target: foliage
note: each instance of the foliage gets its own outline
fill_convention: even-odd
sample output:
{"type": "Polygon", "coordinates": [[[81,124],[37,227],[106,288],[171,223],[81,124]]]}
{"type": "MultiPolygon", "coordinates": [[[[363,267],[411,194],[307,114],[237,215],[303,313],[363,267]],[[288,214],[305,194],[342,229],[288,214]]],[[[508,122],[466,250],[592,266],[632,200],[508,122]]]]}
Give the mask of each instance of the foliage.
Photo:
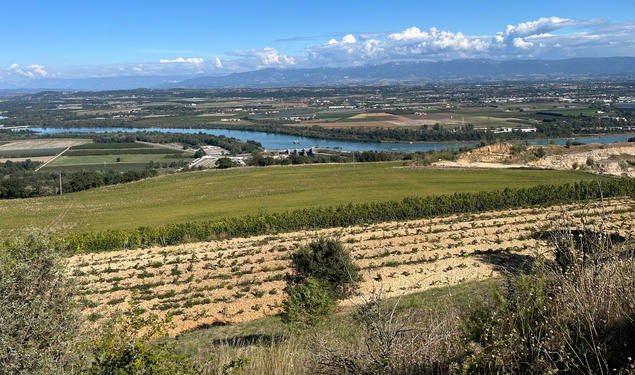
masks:
{"type": "Polygon", "coordinates": [[[633,244],[629,242],[617,243],[612,241],[612,235],[604,230],[602,223],[592,229],[583,217],[583,229],[572,235],[571,221],[556,223],[557,228],[552,233],[552,243],[556,258],[554,264],[541,258],[528,273],[507,276],[507,286],[500,295],[499,303],[483,321],[482,331],[478,340],[484,350],[467,358],[465,371],[476,373],[525,373],[536,374],[565,372],[570,373],[588,374],[632,371],[635,345],[635,300],[632,292],[635,287],[635,259],[633,255],[633,244]]]}
{"type": "Polygon", "coordinates": [[[308,277],[300,284],[290,286],[286,289],[287,297],[283,300],[282,305],[283,312],[282,317],[283,322],[296,324],[302,327],[312,327],[324,321],[328,316],[332,314],[335,302],[330,291],[328,286],[323,282],[312,277],[308,277]]]}
{"type": "Polygon", "coordinates": [[[63,248],[73,253],[106,251],[156,245],[163,246],[235,236],[247,236],[278,232],[357,225],[368,223],[411,220],[460,213],[470,213],[542,205],[566,204],[604,197],[631,196],[635,195],[635,179],[607,179],[596,182],[579,182],[574,184],[552,185],[542,185],[528,188],[510,189],[489,192],[461,193],[435,196],[406,198],[401,201],[393,201],[343,205],[324,208],[310,208],[280,213],[269,213],[240,217],[232,217],[218,220],[156,226],[149,226],[128,230],[110,230],[106,231],[68,234],[55,237],[55,241],[63,248]]]}
{"type": "Polygon", "coordinates": [[[534,155],[538,158],[541,158],[545,156],[546,154],[546,153],[543,147],[538,147],[533,150],[534,155]]]}
{"type": "Polygon", "coordinates": [[[360,267],[354,264],[349,251],[343,245],[339,240],[329,239],[322,237],[297,250],[291,257],[291,265],[292,273],[286,275],[287,284],[291,287],[305,283],[308,279],[312,278],[317,280],[324,284],[324,285],[334,298],[341,299],[349,297],[357,287],[356,283],[361,280],[360,267]]]}
{"type": "Polygon", "coordinates": [[[202,149],[198,149],[194,154],[194,158],[200,158],[206,155],[205,151],[202,149]]]}
{"type": "Polygon", "coordinates": [[[316,349],[312,360],[314,373],[323,374],[395,375],[400,374],[442,374],[449,373],[455,363],[461,360],[466,353],[462,332],[455,308],[445,305],[439,306],[437,310],[410,310],[403,312],[398,311],[402,298],[398,297],[394,303],[388,303],[383,297],[383,289],[376,289],[357,307],[352,315],[352,323],[356,337],[343,340],[323,334],[317,336],[314,345],[316,349]]]}
{"type": "Polygon", "coordinates": [[[44,374],[69,372],[79,365],[78,358],[73,352],[75,340],[81,320],[73,302],[73,287],[57,257],[54,250],[46,242],[31,236],[26,240],[9,247],[0,252],[0,348],[0,372],[10,374],[44,374]]]}
{"type": "MultiPolygon", "coordinates": [[[[0,177],[0,199],[28,198],[32,197],[59,194],[59,174],[52,172],[48,173],[34,172],[29,160],[18,163],[13,163],[6,161],[4,169],[8,169],[13,173],[4,178],[0,177]],[[26,165],[21,168],[20,164],[26,165]],[[26,171],[21,173],[22,170],[26,171]]],[[[62,191],[66,193],[80,191],[102,186],[131,182],[150,177],[154,177],[158,174],[156,170],[152,169],[146,169],[139,171],[132,171],[119,172],[108,170],[104,172],[94,171],[83,171],[61,174],[62,182],[62,191]]]]}
{"type": "Polygon", "coordinates": [[[225,169],[235,167],[239,165],[238,163],[233,161],[232,159],[225,157],[221,158],[219,158],[216,162],[216,167],[220,169],[225,169]]]}
{"type": "Polygon", "coordinates": [[[177,354],[170,342],[157,339],[164,335],[166,326],[169,322],[169,317],[161,320],[154,314],[144,317],[137,300],[131,299],[128,309],[103,324],[102,333],[94,342],[87,343],[93,358],[88,374],[104,374],[146,374],[150,375],[171,374],[197,374],[201,372],[200,366],[183,356],[177,354]]]}

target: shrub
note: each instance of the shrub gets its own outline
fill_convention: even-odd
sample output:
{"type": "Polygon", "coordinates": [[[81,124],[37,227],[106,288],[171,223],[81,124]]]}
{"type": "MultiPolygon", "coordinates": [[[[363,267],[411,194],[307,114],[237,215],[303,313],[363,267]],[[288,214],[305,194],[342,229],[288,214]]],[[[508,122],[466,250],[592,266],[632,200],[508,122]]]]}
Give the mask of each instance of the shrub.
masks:
{"type": "Polygon", "coordinates": [[[74,342],[81,321],[73,301],[73,288],[53,250],[45,241],[33,237],[0,251],[0,372],[11,374],[56,373],[66,373],[77,364],[78,356],[73,353],[74,342]]]}
{"type": "Polygon", "coordinates": [[[161,320],[154,314],[144,317],[137,301],[132,299],[127,310],[113,317],[104,323],[101,334],[95,341],[87,344],[93,358],[88,374],[157,374],[196,374],[201,373],[201,367],[184,356],[178,354],[168,340],[156,340],[165,334],[165,328],[169,322],[169,318],[161,320]]]}
{"type": "Polygon", "coordinates": [[[567,229],[573,226],[571,222],[566,221],[555,223],[558,227],[552,233],[555,262],[540,259],[529,272],[507,276],[507,286],[500,295],[500,302],[488,318],[482,318],[483,328],[479,336],[483,351],[470,357],[467,362],[467,372],[482,373],[524,373],[537,374],[561,372],[586,374],[605,373],[626,373],[632,371],[635,343],[635,301],[632,292],[635,288],[635,261],[632,242],[613,243],[613,235],[605,231],[601,223],[593,229],[583,217],[577,231],[567,229]]]}
{"type": "Polygon", "coordinates": [[[283,310],[282,317],[283,322],[290,324],[296,324],[300,327],[312,327],[325,320],[333,311],[335,301],[327,286],[315,278],[308,277],[300,284],[294,285],[287,288],[287,297],[283,300],[282,305],[283,310]]]}
{"type": "Polygon", "coordinates": [[[355,204],[346,204],[333,207],[303,209],[278,213],[270,213],[208,221],[143,227],[127,230],[111,230],[95,232],[69,234],[53,238],[57,243],[67,251],[75,253],[84,252],[98,252],[147,246],[161,246],[174,245],[192,241],[207,241],[211,239],[239,236],[250,236],[271,233],[346,226],[393,221],[412,220],[461,213],[470,213],[542,205],[566,204],[603,197],[635,196],[635,179],[622,178],[560,185],[544,185],[528,188],[510,189],[488,192],[462,193],[434,196],[406,198],[400,201],[392,201],[355,204]]]}
{"type": "Polygon", "coordinates": [[[545,156],[546,154],[546,153],[543,147],[538,147],[533,150],[534,155],[538,158],[541,158],[545,156]]]}
{"type": "Polygon", "coordinates": [[[441,374],[450,373],[453,367],[465,354],[461,328],[456,318],[457,313],[446,304],[435,311],[427,310],[399,312],[400,298],[389,304],[383,299],[381,290],[376,290],[356,310],[352,316],[355,333],[354,337],[348,337],[343,340],[324,334],[318,335],[315,339],[315,347],[312,367],[315,373],[324,374],[360,374],[394,375],[441,374]]]}
{"type": "Polygon", "coordinates": [[[361,280],[360,268],[354,264],[350,253],[342,244],[339,240],[323,238],[321,238],[302,247],[292,255],[291,266],[293,273],[286,275],[287,284],[291,286],[302,284],[309,278],[320,280],[336,299],[348,298],[357,287],[356,283],[361,280]]]}

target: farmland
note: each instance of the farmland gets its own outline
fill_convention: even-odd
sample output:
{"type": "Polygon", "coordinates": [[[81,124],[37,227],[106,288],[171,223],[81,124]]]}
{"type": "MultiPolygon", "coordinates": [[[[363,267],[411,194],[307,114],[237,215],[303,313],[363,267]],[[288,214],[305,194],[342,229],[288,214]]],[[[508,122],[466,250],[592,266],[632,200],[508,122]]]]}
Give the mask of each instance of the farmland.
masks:
{"type": "Polygon", "coordinates": [[[313,165],[289,167],[246,168],[186,173],[159,177],[122,185],[111,186],[59,196],[4,201],[0,201],[0,213],[4,219],[0,224],[0,233],[6,236],[20,236],[32,231],[52,230],[58,232],[132,228],[140,226],[197,221],[225,217],[233,217],[262,212],[275,212],[308,207],[322,207],[351,202],[356,203],[395,200],[410,196],[423,196],[459,192],[490,191],[510,187],[527,187],[542,184],[564,183],[597,178],[586,173],[571,171],[514,170],[479,170],[416,168],[398,163],[363,163],[365,164],[313,165]]]}
{"type": "Polygon", "coordinates": [[[20,140],[8,142],[0,144],[0,163],[8,160],[15,161],[22,161],[28,159],[45,162],[51,159],[56,155],[68,148],[74,146],[78,146],[90,141],[83,139],[34,139],[32,140],[20,140]]]}
{"type": "MultiPolygon", "coordinates": [[[[143,309],[162,314],[173,313],[175,321],[172,334],[200,326],[247,321],[279,312],[284,285],[283,276],[287,271],[291,252],[311,240],[322,236],[338,238],[345,243],[363,271],[362,294],[368,293],[375,283],[381,282],[391,295],[416,292],[439,286],[455,285],[467,281],[484,280],[500,275],[502,270],[521,266],[547,247],[545,241],[535,234],[550,229],[543,226],[564,212],[575,224],[582,213],[586,220],[598,221],[605,209],[607,230],[625,237],[632,236],[635,204],[631,199],[613,199],[603,207],[597,204],[499,211],[411,221],[290,233],[273,236],[261,236],[138,250],[119,251],[75,256],[69,259],[71,272],[79,282],[79,298],[84,306],[84,314],[95,322],[116,308],[125,308],[125,302],[133,292],[137,293],[143,309]]],[[[344,302],[350,304],[354,298],[344,302]]]]}
{"type": "Polygon", "coordinates": [[[145,169],[149,162],[170,165],[169,164],[182,166],[191,160],[191,155],[181,152],[139,143],[108,143],[104,144],[96,143],[88,143],[72,147],[62,155],[47,165],[43,170],[59,170],[66,171],[100,169],[132,170],[137,169],[145,169]]]}

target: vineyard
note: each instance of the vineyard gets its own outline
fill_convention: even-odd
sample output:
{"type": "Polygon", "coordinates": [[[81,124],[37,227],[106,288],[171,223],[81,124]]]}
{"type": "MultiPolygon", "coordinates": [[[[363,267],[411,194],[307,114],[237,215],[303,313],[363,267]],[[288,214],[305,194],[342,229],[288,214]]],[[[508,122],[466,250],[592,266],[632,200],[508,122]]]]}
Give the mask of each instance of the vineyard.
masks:
{"type": "Polygon", "coordinates": [[[453,285],[463,281],[484,279],[498,276],[503,270],[528,264],[536,253],[545,251],[545,240],[539,234],[549,229],[544,225],[564,213],[576,220],[582,215],[589,221],[598,223],[606,211],[605,223],[609,230],[623,237],[632,237],[633,231],[635,202],[629,198],[608,200],[603,207],[596,203],[498,211],[368,225],[219,240],[172,246],[77,255],[69,258],[70,271],[79,283],[78,298],[83,306],[83,313],[93,322],[99,321],[115,310],[126,308],[128,299],[135,294],[146,312],[173,315],[174,326],[170,333],[175,334],[198,327],[246,321],[277,313],[284,294],[284,278],[292,251],[320,236],[337,237],[350,249],[364,276],[360,292],[368,292],[374,285],[383,284],[391,295],[419,291],[436,286],[453,285]]]}

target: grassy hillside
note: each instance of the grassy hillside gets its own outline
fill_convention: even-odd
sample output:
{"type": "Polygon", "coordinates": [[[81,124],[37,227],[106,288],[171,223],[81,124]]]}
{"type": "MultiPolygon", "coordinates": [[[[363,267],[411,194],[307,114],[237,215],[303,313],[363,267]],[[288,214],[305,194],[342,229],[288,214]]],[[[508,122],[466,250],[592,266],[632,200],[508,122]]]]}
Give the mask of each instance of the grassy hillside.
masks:
{"type": "Polygon", "coordinates": [[[124,228],[199,220],[256,213],[263,210],[270,212],[314,206],[327,206],[342,203],[392,200],[410,196],[493,190],[509,187],[527,187],[532,185],[562,183],[595,178],[584,173],[569,171],[512,170],[475,170],[419,169],[402,167],[400,163],[372,163],[353,165],[313,165],[293,167],[250,168],[208,171],[171,175],[123,185],[112,186],[59,196],[20,200],[0,201],[0,235],[18,235],[34,230],[79,231],[124,228]]]}

